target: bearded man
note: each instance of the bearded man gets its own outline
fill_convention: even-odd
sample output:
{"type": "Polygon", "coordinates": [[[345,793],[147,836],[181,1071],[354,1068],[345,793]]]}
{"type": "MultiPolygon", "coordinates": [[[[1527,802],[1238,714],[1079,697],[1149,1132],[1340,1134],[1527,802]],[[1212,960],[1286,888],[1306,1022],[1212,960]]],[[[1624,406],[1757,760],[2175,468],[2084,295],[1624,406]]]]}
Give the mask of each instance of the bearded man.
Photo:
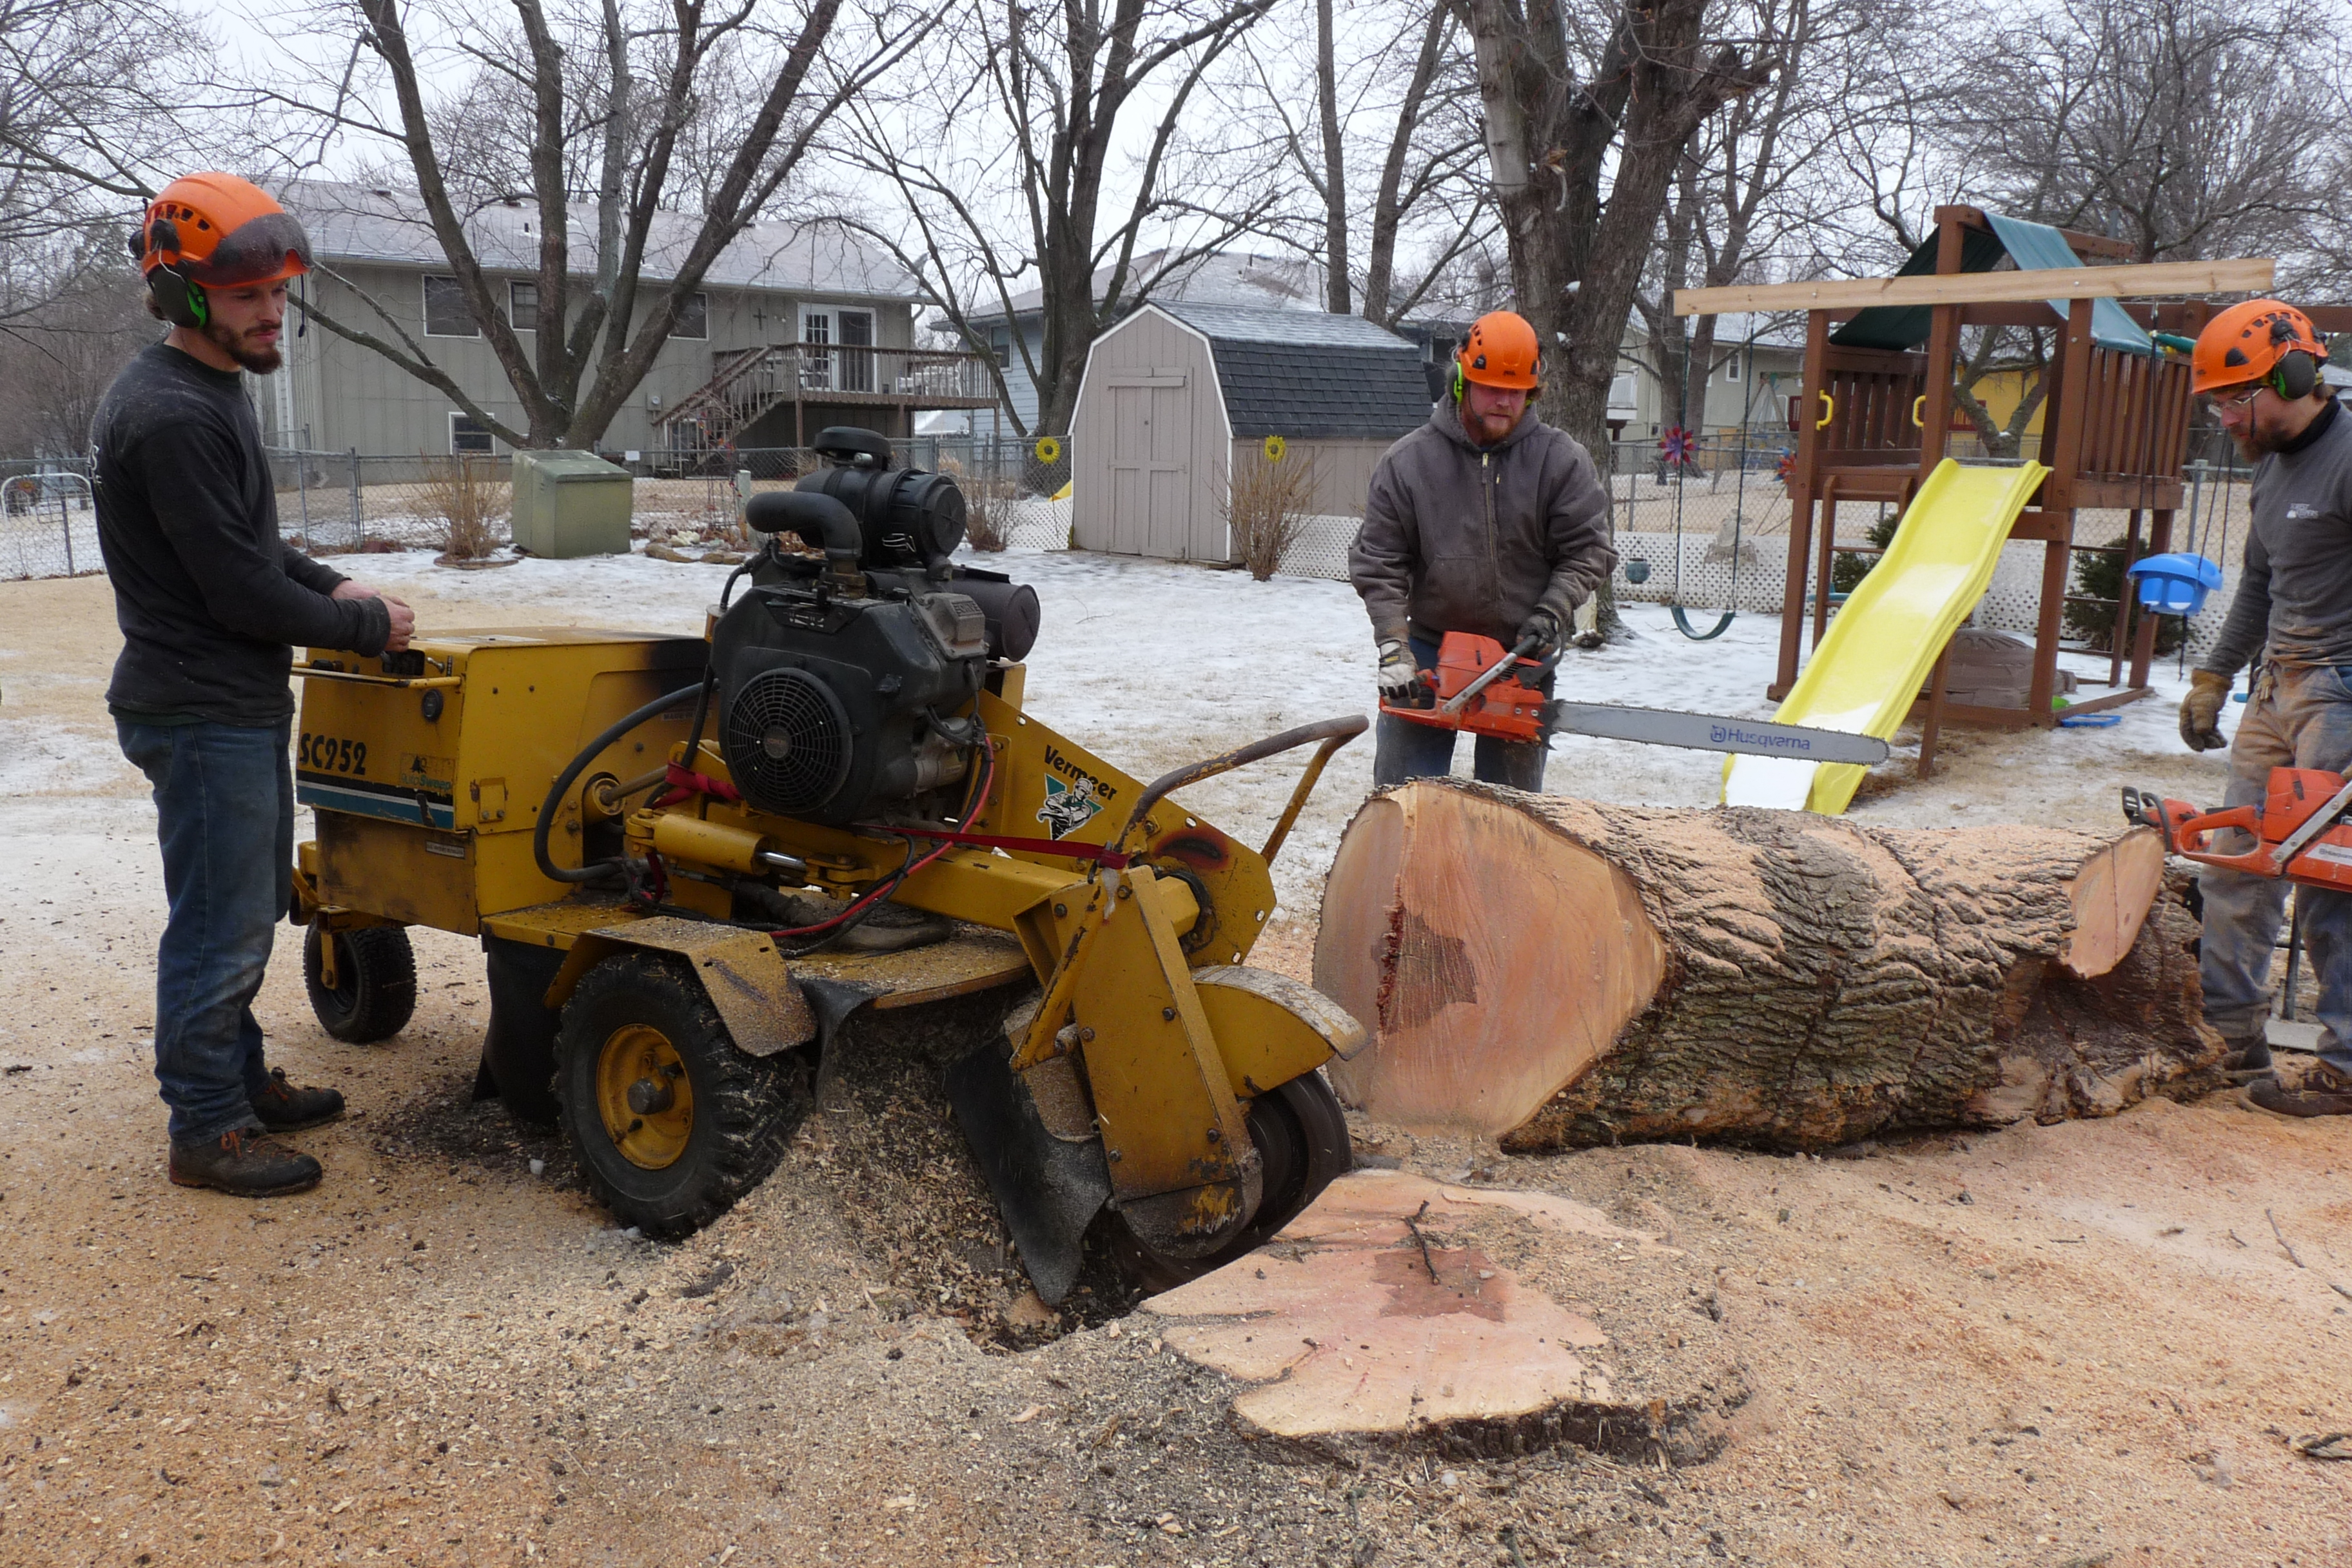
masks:
{"type": "Polygon", "coordinates": [[[294,799],[289,766],[291,644],[380,652],[404,648],[415,623],[409,607],[314,562],[280,540],[272,474],[243,376],[276,372],[289,279],[309,269],[310,247],[298,221],[257,186],[233,175],[206,172],[173,181],[150,205],[130,243],[147,283],[147,307],[171,329],[124,367],[103,398],[91,427],[97,521],[124,643],[107,693],[123,753],[152,783],[170,910],[158,952],[154,1049],[162,1097],[169,1108],[171,1181],[255,1196],[307,1190],[321,1178],[320,1163],[273,1136],[335,1119],[344,1109],[340,1092],[295,1087],[265,1065],[262,1033],[251,1008],[289,898],[294,799]]]}
{"type": "MultiPolygon", "coordinates": [[[[2194,751],[2231,746],[2227,806],[2262,804],[2273,767],[2352,771],[2352,425],[2319,374],[2326,353],[2305,313],[2273,299],[2235,305],[2213,318],[2195,342],[2191,383],[2252,465],[2252,521],[2238,585],[2221,633],[2196,669],[2180,713],[2180,734],[2194,751]],[[2258,654],[2263,661],[2233,742],[2223,739],[2218,722],[2238,670],[2258,654]]],[[[2288,889],[2285,881],[2208,867],[2200,873],[2203,904],[2200,968],[2206,1020],[2230,1045],[2225,1065],[2248,1081],[2247,1102],[2275,1114],[2303,1117],[2352,1114],[2352,894],[2305,886],[2295,891],[2305,947],[2319,984],[2320,1062],[2291,1088],[2275,1077],[2264,1031],[2271,1006],[2273,951],[2288,889]]]]}

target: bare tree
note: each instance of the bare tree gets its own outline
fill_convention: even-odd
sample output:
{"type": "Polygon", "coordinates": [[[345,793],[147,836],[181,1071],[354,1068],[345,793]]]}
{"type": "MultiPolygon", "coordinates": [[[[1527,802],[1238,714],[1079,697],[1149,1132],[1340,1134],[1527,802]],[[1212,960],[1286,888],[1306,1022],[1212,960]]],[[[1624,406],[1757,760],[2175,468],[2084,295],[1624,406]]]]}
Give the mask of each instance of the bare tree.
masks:
{"type": "Polygon", "coordinates": [[[1342,48],[1328,0],[1318,0],[1311,51],[1316,67],[1309,94],[1317,132],[1312,142],[1290,106],[1309,84],[1293,81],[1280,64],[1297,51],[1297,40],[1280,35],[1260,38],[1252,49],[1265,114],[1276,128],[1285,160],[1314,203],[1312,212],[1274,227],[1274,234],[1313,256],[1326,268],[1327,309],[1392,325],[1444,290],[1454,270],[1496,226],[1483,180],[1475,65],[1454,12],[1441,0],[1352,8],[1344,32],[1356,47],[1342,48]],[[1379,160],[1348,157],[1351,142],[1380,149],[1379,160]]]}
{"type": "Polygon", "coordinates": [[[128,0],[0,0],[0,321],[37,313],[93,276],[121,284],[123,240],[143,203],[172,175],[213,165],[226,153],[226,127],[249,122],[253,96],[209,87],[215,62],[202,28],[163,5],[131,5],[128,0]],[[174,39],[169,50],[154,47],[163,32],[174,39]]]}
{"type": "Polygon", "coordinates": [[[1706,426],[1709,386],[1727,358],[1781,323],[1767,320],[1743,322],[1738,343],[1722,343],[1717,318],[1672,316],[1669,295],[1677,288],[1727,286],[1769,267],[1801,277],[1821,264],[1823,232],[1857,195],[1844,181],[1822,178],[1863,117],[1899,85],[1877,79],[1898,64],[1881,47],[1887,37],[1917,37],[1927,30],[1910,0],[1734,0],[1715,25],[1743,38],[1771,79],[1703,121],[1686,148],[1664,214],[1654,284],[1636,295],[1655,374],[1667,395],[1671,422],[1696,430],[1706,426]]]}
{"type": "Polygon", "coordinates": [[[1096,334],[1204,256],[1262,225],[1272,207],[1262,150],[1248,128],[1211,103],[1221,62],[1275,0],[1074,0],[1053,13],[961,0],[919,68],[938,90],[916,113],[858,103],[845,118],[840,155],[897,195],[892,216],[844,220],[887,247],[919,280],[950,331],[975,351],[990,350],[988,324],[1001,321],[1037,396],[1036,431],[1067,431],[1087,351],[1096,334]],[[1034,351],[1017,323],[1014,298],[1034,278],[1041,341],[1034,351]]]}
{"type": "Polygon", "coordinates": [[[138,303],[138,280],[121,247],[108,245],[77,275],[13,321],[0,337],[0,454],[62,456],[83,452],[100,400],[127,359],[157,336],[158,326],[138,303]]]}
{"type": "Polygon", "coordinates": [[[355,0],[353,67],[373,62],[382,93],[347,69],[319,96],[282,100],[326,136],[344,132],[397,151],[468,307],[526,414],[522,430],[495,419],[382,303],[369,300],[375,321],[347,321],[309,303],[308,315],[326,331],[376,352],[446,395],[500,438],[519,447],[588,444],[599,437],[637,387],[712,262],[775,202],[825,122],[898,60],[929,25],[926,15],[879,9],[861,18],[855,59],[830,49],[844,0],[810,0],[771,29],[751,0],[712,10],[704,0],[675,0],[656,11],[604,0],[594,9],[551,14],[540,0],[513,0],[512,31],[492,34],[473,15],[433,10],[417,0],[355,0]],[[487,278],[469,219],[490,200],[529,200],[538,243],[539,330],[528,350],[487,278]],[[573,207],[583,192],[593,211],[593,230],[577,231],[573,207]],[[755,54],[766,62],[755,79],[745,64],[755,54]]]}
{"type": "Polygon", "coordinates": [[[2137,261],[2246,255],[2306,256],[2311,235],[2342,228],[2340,186],[2331,184],[2333,151],[2341,141],[2346,56],[2334,18],[2324,10],[2270,0],[2062,0],[2027,20],[2001,28],[1979,58],[1945,132],[1969,168],[1979,199],[2013,214],[2130,240],[2137,261]]]}
{"type": "Polygon", "coordinates": [[[1670,188],[1692,135],[1720,106],[1769,80],[1770,66],[1708,36],[1705,0],[1664,0],[1625,5],[1603,16],[1589,72],[1571,44],[1570,18],[1560,0],[1465,0],[1475,45],[1495,195],[1502,212],[1517,306],[1547,345],[1558,345],[1543,395],[1544,415],[1598,454],[1606,450],[1605,401],[1626,325],[1670,188]]]}

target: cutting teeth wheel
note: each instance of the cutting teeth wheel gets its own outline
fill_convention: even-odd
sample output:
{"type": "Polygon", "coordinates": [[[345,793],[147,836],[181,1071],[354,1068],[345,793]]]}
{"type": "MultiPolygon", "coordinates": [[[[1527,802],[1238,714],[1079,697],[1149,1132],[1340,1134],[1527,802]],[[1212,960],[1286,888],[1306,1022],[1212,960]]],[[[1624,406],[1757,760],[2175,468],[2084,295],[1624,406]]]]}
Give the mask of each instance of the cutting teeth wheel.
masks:
{"type": "Polygon", "coordinates": [[[1352,1151],[1345,1118],[1334,1094],[1320,1074],[1311,1071],[1251,1100],[1246,1116],[1247,1131],[1264,1163],[1263,1196],[1257,1212],[1227,1245],[1206,1257],[1181,1259],[1149,1247],[1112,1215],[1106,1214],[1108,1247],[1131,1283],[1156,1294],[1217,1268],[1270,1240],[1352,1164],[1352,1151]]]}

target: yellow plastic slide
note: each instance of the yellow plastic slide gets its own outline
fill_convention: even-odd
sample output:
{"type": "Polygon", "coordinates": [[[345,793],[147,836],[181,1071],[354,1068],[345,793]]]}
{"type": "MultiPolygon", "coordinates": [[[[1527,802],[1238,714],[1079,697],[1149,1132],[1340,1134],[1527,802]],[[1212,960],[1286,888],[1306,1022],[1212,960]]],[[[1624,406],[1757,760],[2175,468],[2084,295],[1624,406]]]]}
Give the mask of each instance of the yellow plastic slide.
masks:
{"type": "MultiPolygon", "coordinates": [[[[1984,595],[2012,524],[2049,470],[2035,462],[2014,468],[1964,468],[1948,458],[1934,469],[1906,510],[1887,551],[1845,602],[1774,719],[1779,721],[1891,740],[1906,718],[1945,645],[1984,595]]],[[[1723,803],[1843,814],[1867,769],[1860,765],[1738,754],[1726,759],[1723,803]]]]}

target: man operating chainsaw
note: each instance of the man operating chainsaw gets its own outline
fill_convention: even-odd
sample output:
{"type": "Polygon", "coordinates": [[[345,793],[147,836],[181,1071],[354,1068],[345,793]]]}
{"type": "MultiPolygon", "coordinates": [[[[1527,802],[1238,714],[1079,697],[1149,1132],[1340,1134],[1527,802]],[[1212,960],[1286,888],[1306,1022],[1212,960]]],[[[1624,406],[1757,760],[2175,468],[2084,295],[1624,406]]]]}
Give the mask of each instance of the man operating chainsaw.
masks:
{"type": "MultiPolygon", "coordinates": [[[[2239,585],[2221,635],[2196,669],[2179,716],[2183,741],[2199,752],[2231,744],[2226,806],[2261,805],[2273,767],[2352,771],[2352,424],[2318,375],[2326,353],[2305,314],[2273,299],[2241,303],[2214,317],[2194,344],[2191,377],[2243,456],[2253,462],[2251,524],[2239,585]],[[2259,652],[2263,661],[2233,742],[2225,742],[2218,723],[2237,671],[2259,652]]],[[[2287,881],[2207,866],[2200,874],[2204,907],[2200,965],[2206,1020],[2229,1042],[2228,1066],[2252,1080],[2247,1099],[2265,1110],[2303,1117],[2352,1113],[2352,894],[2304,886],[2297,892],[2305,944],[2320,984],[2320,1063],[2293,1089],[2276,1080],[2265,1036],[2273,945],[2289,889],[2287,881]]]]}
{"type": "Polygon", "coordinates": [[[294,797],[289,771],[291,643],[378,652],[404,648],[415,620],[407,606],[309,559],[279,539],[273,479],[242,374],[275,372],[289,279],[308,270],[310,246],[298,221],[253,184],[210,172],[173,181],[149,206],[130,244],[146,279],[148,310],[171,325],[164,339],[136,354],[106,392],[92,426],[97,521],[124,643],[107,693],[123,752],[152,784],[169,911],[158,954],[154,1044],[157,1077],[170,1112],[170,1178],[250,1196],[306,1190],[320,1179],[320,1163],[271,1135],[330,1121],[344,1109],[340,1092],[296,1087],[264,1065],[263,1035],[251,1009],[289,895],[294,797]]]}
{"type": "MultiPolygon", "coordinates": [[[[1608,503],[1589,453],[1566,433],[1544,424],[1532,406],[1539,390],[1540,355],[1536,331],[1517,313],[1498,310],[1478,319],[1456,354],[1450,395],[1435,405],[1430,421],[1390,447],[1371,479],[1365,519],[1349,553],[1350,577],[1370,615],[1379,656],[1378,683],[1383,698],[1408,698],[1438,661],[1438,646],[1448,630],[1491,637],[1508,647],[1531,639],[1531,657],[1547,659],[1559,648],[1575,610],[1616,565],[1608,541],[1608,503]]],[[[1374,781],[1383,786],[1451,772],[1456,732],[1382,714],[1378,721],[1374,781]]],[[[1481,734],[1475,744],[1475,777],[1531,791],[1541,789],[1547,752],[1545,737],[1520,742],[1481,734]]]]}

